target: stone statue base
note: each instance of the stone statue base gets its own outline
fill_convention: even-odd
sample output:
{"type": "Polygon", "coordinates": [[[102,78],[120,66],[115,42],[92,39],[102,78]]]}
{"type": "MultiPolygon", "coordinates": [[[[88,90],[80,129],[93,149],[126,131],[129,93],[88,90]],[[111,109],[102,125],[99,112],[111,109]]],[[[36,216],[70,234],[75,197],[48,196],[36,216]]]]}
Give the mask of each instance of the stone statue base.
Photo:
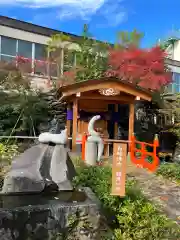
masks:
{"type": "Polygon", "coordinates": [[[25,240],[35,239],[40,240],[65,239],[64,235],[69,239],[90,240],[111,239],[112,234],[107,226],[105,218],[101,215],[99,202],[95,197],[91,190],[88,188],[80,192],[73,192],[59,193],[59,195],[52,196],[50,197],[35,195],[26,196],[26,200],[23,195],[18,197],[6,196],[0,196],[1,200],[0,219],[0,240],[18,240],[20,239],[25,240]],[[109,237],[106,235],[109,234],[109,237]]]}

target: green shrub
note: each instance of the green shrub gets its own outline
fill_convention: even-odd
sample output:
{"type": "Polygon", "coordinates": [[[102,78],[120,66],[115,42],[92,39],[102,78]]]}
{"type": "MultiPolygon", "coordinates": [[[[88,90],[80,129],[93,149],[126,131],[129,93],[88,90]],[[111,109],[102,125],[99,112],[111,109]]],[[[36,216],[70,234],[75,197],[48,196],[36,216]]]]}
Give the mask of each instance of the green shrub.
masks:
{"type": "Polygon", "coordinates": [[[115,196],[110,196],[111,188],[111,169],[108,167],[78,167],[78,176],[74,180],[75,185],[78,185],[90,187],[94,192],[101,202],[108,215],[112,217],[112,228],[114,229],[115,239],[120,240],[160,240],[172,239],[176,240],[180,233],[179,229],[176,224],[173,223],[164,216],[160,214],[152,204],[146,200],[137,186],[135,181],[127,180],[126,185],[126,197],[122,198],[115,196]]]}
{"type": "Polygon", "coordinates": [[[6,145],[2,143],[0,143],[0,187],[2,184],[2,180],[6,174],[9,170],[10,164],[12,160],[12,158],[13,158],[18,155],[19,151],[18,153],[18,146],[14,144],[9,145],[11,144],[6,145]]]}
{"type": "Polygon", "coordinates": [[[0,143],[0,161],[3,162],[10,162],[14,156],[15,157],[18,153],[18,146],[15,144],[10,145],[6,145],[2,143],[0,143]]]}
{"type": "Polygon", "coordinates": [[[173,180],[174,180],[180,183],[180,164],[174,163],[168,163],[164,164],[161,164],[158,169],[157,171],[157,175],[160,175],[168,179],[173,180]]]}
{"type": "Polygon", "coordinates": [[[44,95],[40,93],[36,93],[33,91],[27,91],[27,92],[15,95],[7,94],[3,97],[3,101],[1,95],[2,95],[2,91],[0,91],[0,98],[1,102],[0,111],[0,135],[6,135],[8,136],[13,133],[13,134],[17,132],[23,132],[27,134],[28,135],[33,135],[35,130],[37,134],[40,123],[43,123],[48,121],[46,120],[52,117],[51,110],[52,110],[50,106],[49,106],[44,98],[44,95]]]}

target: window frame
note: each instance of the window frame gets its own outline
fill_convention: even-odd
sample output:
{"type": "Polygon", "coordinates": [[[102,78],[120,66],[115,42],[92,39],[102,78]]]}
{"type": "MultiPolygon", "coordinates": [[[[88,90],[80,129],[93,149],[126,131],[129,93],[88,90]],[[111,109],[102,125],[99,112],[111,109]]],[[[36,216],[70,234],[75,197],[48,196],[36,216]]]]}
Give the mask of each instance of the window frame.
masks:
{"type": "Polygon", "coordinates": [[[176,72],[173,72],[173,87],[174,93],[180,93],[180,73],[176,72]],[[175,77],[177,74],[178,78],[177,80],[179,81],[177,83],[175,77]],[[179,91],[176,91],[177,88],[176,88],[178,85],[179,91]]]}
{"type": "MultiPolygon", "coordinates": [[[[17,39],[6,36],[1,36],[0,34],[0,55],[5,56],[11,57],[15,57],[16,59],[17,54],[18,44],[17,39]],[[15,48],[16,55],[6,54],[2,53],[1,49],[2,51],[2,37],[12,39],[16,41],[16,48],[15,46],[16,50],[15,48]]],[[[1,60],[1,56],[0,58],[1,60]]]]}
{"type": "MultiPolygon", "coordinates": [[[[31,42],[21,39],[16,39],[8,36],[0,35],[0,59],[1,61],[1,56],[10,57],[15,59],[18,57],[19,41],[24,41],[30,43],[31,43],[32,47],[32,51],[31,58],[32,59],[31,66],[31,73],[26,73],[36,77],[45,77],[45,78],[49,77],[53,79],[56,79],[60,76],[58,75],[62,76],[64,73],[64,68],[66,67],[70,67],[76,66],[76,50],[74,50],[73,52],[74,58],[72,66],[71,64],[65,64],[64,60],[64,52],[67,51],[73,51],[68,48],[62,47],[62,51],[61,58],[62,58],[61,65],[59,68],[57,65],[57,76],[51,76],[50,73],[50,63],[47,64],[47,75],[43,75],[37,74],[35,72],[35,61],[39,59],[36,59],[35,56],[35,44],[38,44],[46,46],[46,44],[37,43],[33,42],[31,42]],[[16,41],[16,55],[12,55],[4,54],[2,52],[2,37],[13,39],[16,41]]],[[[47,57],[47,61],[48,63],[49,54],[48,52],[47,57]]],[[[29,59],[25,57],[23,57],[26,59],[29,59]]]]}

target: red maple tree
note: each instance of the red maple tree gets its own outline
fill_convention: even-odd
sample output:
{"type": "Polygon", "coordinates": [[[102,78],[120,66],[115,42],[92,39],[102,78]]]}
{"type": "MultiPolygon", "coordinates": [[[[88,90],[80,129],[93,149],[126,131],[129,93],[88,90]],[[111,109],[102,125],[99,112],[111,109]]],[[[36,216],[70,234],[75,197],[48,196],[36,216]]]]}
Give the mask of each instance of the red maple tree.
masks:
{"type": "Polygon", "coordinates": [[[166,53],[158,46],[154,47],[150,49],[141,49],[137,47],[133,46],[128,46],[130,47],[115,49],[111,49],[109,52],[109,57],[108,61],[109,67],[108,71],[106,71],[106,76],[110,77],[111,76],[116,77],[124,81],[128,81],[133,84],[137,85],[143,88],[153,90],[160,90],[164,86],[168,85],[172,81],[172,77],[171,73],[167,69],[165,63],[166,53]]]}

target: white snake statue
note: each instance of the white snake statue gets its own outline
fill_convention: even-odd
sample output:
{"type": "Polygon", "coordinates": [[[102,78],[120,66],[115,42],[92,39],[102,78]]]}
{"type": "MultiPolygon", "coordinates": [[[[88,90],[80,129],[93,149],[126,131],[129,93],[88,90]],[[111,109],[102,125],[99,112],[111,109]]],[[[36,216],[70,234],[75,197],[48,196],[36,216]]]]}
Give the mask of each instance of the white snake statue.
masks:
{"type": "Polygon", "coordinates": [[[95,121],[99,120],[102,117],[99,115],[94,116],[89,122],[88,127],[88,132],[90,136],[87,138],[87,142],[88,141],[94,142],[98,144],[98,156],[97,161],[99,162],[103,153],[104,149],[104,145],[103,140],[100,136],[100,134],[94,130],[94,127],[95,121]]]}
{"type": "Polygon", "coordinates": [[[62,144],[62,145],[66,144],[68,139],[67,136],[67,129],[65,129],[61,131],[62,132],[58,134],[54,134],[49,132],[45,132],[40,134],[38,139],[40,143],[47,143],[51,142],[55,144],[62,144]]]}

